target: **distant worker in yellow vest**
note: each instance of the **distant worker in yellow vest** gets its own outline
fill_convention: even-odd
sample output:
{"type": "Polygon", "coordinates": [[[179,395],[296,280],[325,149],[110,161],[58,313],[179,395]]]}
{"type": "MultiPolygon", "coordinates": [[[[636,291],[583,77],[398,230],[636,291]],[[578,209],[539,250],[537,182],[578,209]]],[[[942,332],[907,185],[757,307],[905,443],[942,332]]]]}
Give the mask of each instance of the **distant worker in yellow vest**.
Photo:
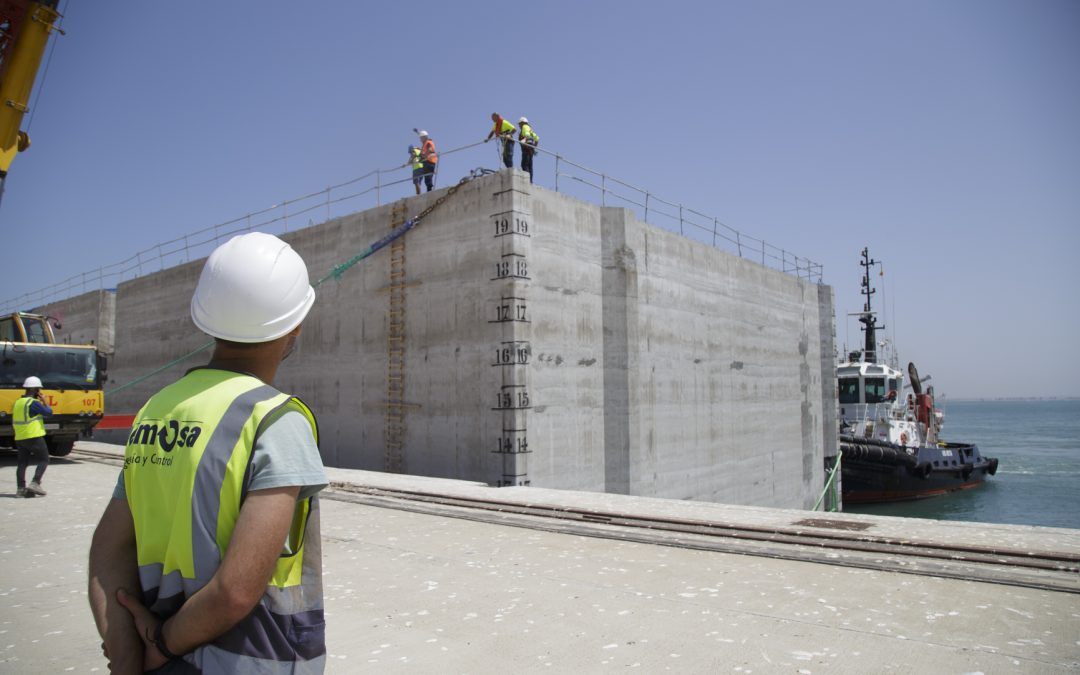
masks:
{"type": "Polygon", "coordinates": [[[208,257],[190,303],[194,325],[217,340],[209,365],[193,369],[151,397],[136,416],[125,449],[125,466],[93,537],[89,560],[89,602],[113,672],[140,672],[168,666],[161,672],[242,673],[322,673],[326,661],[318,493],[328,484],[318,451],[316,418],[301,401],[271,386],[280,364],[291,353],[315,297],[304,261],[290,246],[275,236],[257,232],[236,236],[208,257]]]}
{"type": "Polygon", "coordinates": [[[519,142],[521,145],[521,169],[528,172],[531,184],[533,181],[533,158],[535,154],[535,149],[539,143],[538,135],[534,132],[527,118],[523,116],[519,118],[519,142]]]}
{"type": "Polygon", "coordinates": [[[14,402],[12,413],[14,436],[18,453],[16,476],[17,488],[17,496],[29,498],[48,494],[41,487],[42,478],[49,464],[48,448],[45,440],[46,432],[43,418],[52,415],[52,410],[41,393],[43,385],[38,377],[30,376],[23,383],[25,394],[14,402]],[[26,469],[32,459],[37,463],[31,483],[26,486],[25,477],[26,469]]]}
{"type": "Polygon", "coordinates": [[[409,159],[402,167],[411,165],[412,169],[412,179],[416,194],[418,195],[422,192],[420,188],[424,173],[424,164],[421,158],[420,149],[413,145],[408,145],[409,159]]]}
{"type": "Polygon", "coordinates": [[[432,191],[434,185],[434,181],[438,159],[434,142],[425,130],[419,130],[418,133],[421,143],[420,156],[423,163],[423,174],[427,191],[432,191]]]}
{"type": "Polygon", "coordinates": [[[513,164],[513,136],[516,129],[512,123],[505,119],[498,113],[494,112],[491,116],[493,123],[493,128],[486,138],[484,142],[490,141],[492,137],[497,136],[502,144],[502,160],[506,168],[512,168],[513,164]]]}

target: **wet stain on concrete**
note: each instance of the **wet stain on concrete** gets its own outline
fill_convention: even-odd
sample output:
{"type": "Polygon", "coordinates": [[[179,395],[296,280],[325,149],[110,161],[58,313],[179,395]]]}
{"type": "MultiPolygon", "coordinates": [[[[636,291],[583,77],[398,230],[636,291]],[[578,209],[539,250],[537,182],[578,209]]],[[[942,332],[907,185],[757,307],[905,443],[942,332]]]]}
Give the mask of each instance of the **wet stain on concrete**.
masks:
{"type": "Polygon", "coordinates": [[[730,366],[731,369],[736,370],[742,370],[744,366],[744,362],[740,361],[733,361],[730,366]]]}
{"type": "Polygon", "coordinates": [[[583,359],[579,360],[578,365],[581,366],[590,366],[596,363],[597,360],[594,358],[590,359],[583,359]]]}

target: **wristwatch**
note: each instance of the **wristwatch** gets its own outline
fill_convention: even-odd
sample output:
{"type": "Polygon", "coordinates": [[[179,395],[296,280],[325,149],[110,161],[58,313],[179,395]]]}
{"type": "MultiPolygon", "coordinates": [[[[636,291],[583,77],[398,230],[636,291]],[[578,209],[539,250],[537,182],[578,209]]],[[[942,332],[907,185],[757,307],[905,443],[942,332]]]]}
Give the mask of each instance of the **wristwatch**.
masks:
{"type": "Polygon", "coordinates": [[[164,621],[161,621],[156,628],[154,634],[153,642],[155,646],[164,656],[170,660],[174,660],[180,658],[180,657],[167,648],[163,633],[164,621]]]}

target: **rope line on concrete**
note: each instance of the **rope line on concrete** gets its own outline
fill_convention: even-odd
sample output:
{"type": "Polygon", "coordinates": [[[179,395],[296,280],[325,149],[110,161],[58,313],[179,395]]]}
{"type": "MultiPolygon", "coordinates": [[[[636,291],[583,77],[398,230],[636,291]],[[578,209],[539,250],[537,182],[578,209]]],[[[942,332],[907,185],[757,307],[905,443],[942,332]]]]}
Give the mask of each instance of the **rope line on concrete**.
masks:
{"type": "MultiPolygon", "coordinates": [[[[836,461],[821,493],[814,506],[811,510],[816,512],[826,496],[832,489],[835,482],[836,478],[840,471],[843,450],[838,449],[836,457],[836,461]]],[[[837,503],[837,499],[833,501],[834,505],[837,503]]]]}
{"type": "MultiPolygon", "coordinates": [[[[185,262],[202,255],[200,247],[208,246],[239,231],[268,230],[273,226],[289,231],[289,220],[324,208],[329,221],[333,206],[374,193],[377,206],[382,204],[381,189],[411,183],[411,175],[383,183],[383,175],[401,173],[406,166],[373,170],[353,179],[274,204],[266,208],[186,234],[137,252],[126,259],[71,276],[63,280],[0,302],[0,311],[45,305],[52,301],[92,290],[106,289],[128,279],[137,278],[147,273],[185,262]],[[373,177],[375,185],[349,190],[344,189],[373,177]]],[[[801,278],[820,283],[823,277],[822,265],[737,230],[716,218],[660,197],[646,190],[570,160],[560,153],[538,146],[531,146],[533,153],[554,159],[554,191],[560,192],[560,182],[586,186],[599,192],[601,204],[605,206],[611,201],[641,209],[643,221],[659,225],[657,217],[665,219],[665,228],[717,247],[723,241],[731,252],[801,278]]],[[[483,140],[438,152],[441,158],[485,145],[483,140]]],[[[501,164],[500,144],[495,144],[495,150],[501,164]]],[[[512,144],[523,145],[519,139],[508,139],[512,144]]],[[[440,162],[436,167],[436,179],[440,171],[440,162]]]]}
{"type": "MultiPolygon", "coordinates": [[[[333,267],[330,272],[313,283],[313,288],[317,288],[330,279],[339,280],[346,271],[407,233],[457,192],[460,187],[478,175],[480,170],[474,170],[447,191],[421,212],[343,263],[333,267]]],[[[106,392],[110,396],[144,381],[212,347],[216,342],[212,340],[200,347],[146,374],[106,392]]]]}

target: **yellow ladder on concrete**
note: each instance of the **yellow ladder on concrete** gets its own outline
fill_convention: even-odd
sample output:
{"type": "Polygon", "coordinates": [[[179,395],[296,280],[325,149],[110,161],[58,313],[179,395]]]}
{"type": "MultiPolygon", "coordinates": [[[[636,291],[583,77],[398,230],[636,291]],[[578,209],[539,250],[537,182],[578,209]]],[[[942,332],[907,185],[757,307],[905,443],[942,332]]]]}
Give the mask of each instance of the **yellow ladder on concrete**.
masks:
{"type": "MultiPolygon", "coordinates": [[[[385,471],[399,473],[404,470],[405,411],[407,406],[405,402],[405,360],[406,278],[405,237],[400,237],[392,243],[390,250],[389,265],[390,280],[387,331],[387,383],[385,429],[386,452],[385,457],[385,471]]],[[[402,201],[391,207],[391,230],[404,223],[407,211],[402,201]]]]}

